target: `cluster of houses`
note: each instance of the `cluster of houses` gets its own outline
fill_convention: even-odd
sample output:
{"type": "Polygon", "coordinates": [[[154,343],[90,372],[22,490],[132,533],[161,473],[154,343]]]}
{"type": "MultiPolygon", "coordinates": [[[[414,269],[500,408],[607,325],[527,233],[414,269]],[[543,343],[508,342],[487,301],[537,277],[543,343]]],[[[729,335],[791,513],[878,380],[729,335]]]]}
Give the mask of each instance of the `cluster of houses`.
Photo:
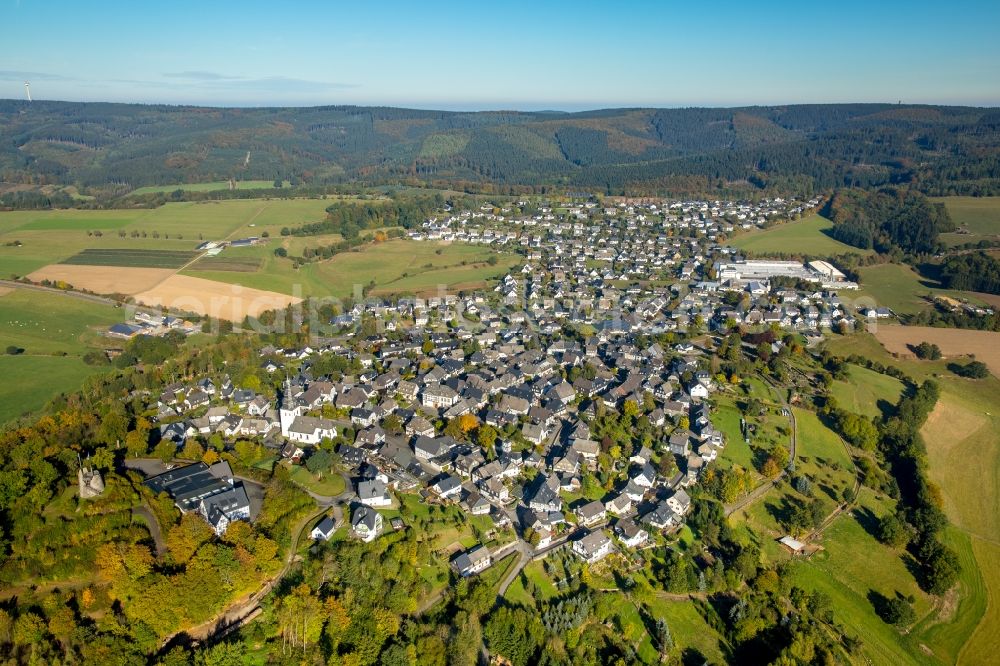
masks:
{"type": "MultiPolygon", "coordinates": [[[[709,397],[717,389],[704,352],[689,342],[657,343],[653,335],[698,329],[725,330],[737,325],[778,327],[811,335],[855,320],[835,291],[852,285],[832,264],[748,261],[723,241],[734,229],[806,212],[820,202],[775,199],[759,203],[703,202],[643,203],[601,207],[590,201],[559,217],[544,206],[531,218],[506,219],[502,213],[465,211],[427,224],[413,238],[463,240],[516,248],[525,258],[490,289],[460,295],[359,302],[330,323],[346,327],[369,315],[378,322],[376,335],[338,335],[306,348],[260,350],[261,370],[285,378],[276,396],[238,388],[226,376],[167,386],[157,401],[161,437],[182,445],[187,437],[256,438],[293,463],[305,461],[317,447],[337,438],[339,461],[353,479],[349,530],[368,542],[387,529],[381,510],[394,504],[393,492],[419,492],[425,502],[456,503],[471,515],[489,516],[498,528],[511,527],[539,553],[567,542],[587,562],[597,562],[618,547],[640,548],[655,534],[678,529],[692,505],[688,490],[728,443],[713,423],[709,397]],[[652,449],[636,445],[612,462],[618,482],[604,496],[581,499],[585,479],[601,464],[608,465],[608,446],[590,431],[599,410],[623,410],[631,400],[659,435],[652,449]],[[449,425],[463,420],[492,427],[500,437],[486,446],[449,425]],[[350,361],[351,374],[318,375],[314,363],[328,354],[350,361]],[[807,290],[770,284],[779,277],[802,279],[807,290]]],[[[453,564],[462,575],[474,574],[492,563],[488,548],[462,553],[453,564]]],[[[327,539],[338,526],[329,516],[314,528],[313,537],[327,539]]]]}
{"type": "Polygon", "coordinates": [[[410,231],[407,236],[414,240],[447,241],[530,246],[548,232],[564,235],[581,235],[589,226],[603,226],[622,219],[635,226],[648,223],[681,232],[716,234],[763,227],[770,222],[791,219],[815,209],[822,203],[818,197],[804,201],[777,197],[758,201],[683,201],[619,200],[602,204],[590,198],[582,203],[559,203],[518,201],[513,205],[484,204],[477,210],[454,211],[446,207],[447,214],[425,222],[420,229],[410,231]]]}

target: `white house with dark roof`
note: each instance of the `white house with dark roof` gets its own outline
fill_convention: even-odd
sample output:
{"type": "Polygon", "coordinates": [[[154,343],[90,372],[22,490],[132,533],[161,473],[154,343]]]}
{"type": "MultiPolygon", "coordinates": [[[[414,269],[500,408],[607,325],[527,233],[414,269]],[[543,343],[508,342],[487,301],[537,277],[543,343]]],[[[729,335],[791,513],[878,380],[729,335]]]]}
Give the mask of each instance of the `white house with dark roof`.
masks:
{"type": "Polygon", "coordinates": [[[325,541],[329,539],[336,530],[336,522],[329,516],[325,516],[313,529],[310,533],[310,537],[314,540],[321,540],[325,541]]]}
{"type": "Polygon", "coordinates": [[[351,520],[353,533],[364,542],[372,542],[383,530],[383,516],[373,508],[362,505],[355,509],[351,520]]]}
{"type": "Polygon", "coordinates": [[[490,566],[492,562],[491,554],[487,548],[481,544],[467,551],[462,553],[455,558],[453,562],[453,566],[461,576],[466,577],[481,572],[490,566]]]}
{"type": "Polygon", "coordinates": [[[376,478],[371,480],[362,481],[358,484],[357,493],[360,502],[366,506],[377,507],[386,507],[391,505],[392,499],[389,493],[387,485],[381,480],[376,478]]]}
{"type": "Polygon", "coordinates": [[[599,530],[588,534],[581,539],[573,543],[572,550],[586,562],[593,564],[602,559],[612,552],[613,545],[611,540],[603,530],[599,530]]]}

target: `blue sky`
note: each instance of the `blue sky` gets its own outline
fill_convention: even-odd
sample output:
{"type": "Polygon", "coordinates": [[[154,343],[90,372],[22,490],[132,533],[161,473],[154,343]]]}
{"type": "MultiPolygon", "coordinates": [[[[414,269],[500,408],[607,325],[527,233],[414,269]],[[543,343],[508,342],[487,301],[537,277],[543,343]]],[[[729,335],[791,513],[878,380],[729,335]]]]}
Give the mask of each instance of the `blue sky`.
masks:
{"type": "Polygon", "coordinates": [[[23,98],[26,78],[36,99],[238,105],[378,104],[449,109],[578,109],[631,106],[675,106],[870,101],[1000,105],[1000,3],[957,0],[948,3],[880,1],[728,3],[608,1],[452,2],[227,1],[111,2],[100,0],[0,0],[0,98],[23,98]]]}

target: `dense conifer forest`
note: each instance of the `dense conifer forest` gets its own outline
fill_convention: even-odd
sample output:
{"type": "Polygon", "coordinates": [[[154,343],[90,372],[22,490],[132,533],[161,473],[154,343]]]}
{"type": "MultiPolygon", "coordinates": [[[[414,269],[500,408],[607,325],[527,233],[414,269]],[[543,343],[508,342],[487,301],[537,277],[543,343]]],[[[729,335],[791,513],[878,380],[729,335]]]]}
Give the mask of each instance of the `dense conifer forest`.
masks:
{"type": "Polygon", "coordinates": [[[929,195],[995,195],[1000,177],[1000,113],[986,108],[875,104],[808,105],[722,109],[617,109],[577,113],[455,112],[369,107],[257,108],[252,109],[0,100],[0,181],[21,185],[72,184],[98,195],[121,195],[141,186],[238,180],[288,180],[293,187],[330,185],[346,182],[398,182],[466,187],[485,184],[536,189],[583,188],[610,193],[748,193],[760,190],[803,194],[840,187],[876,187],[900,183],[929,195]]]}

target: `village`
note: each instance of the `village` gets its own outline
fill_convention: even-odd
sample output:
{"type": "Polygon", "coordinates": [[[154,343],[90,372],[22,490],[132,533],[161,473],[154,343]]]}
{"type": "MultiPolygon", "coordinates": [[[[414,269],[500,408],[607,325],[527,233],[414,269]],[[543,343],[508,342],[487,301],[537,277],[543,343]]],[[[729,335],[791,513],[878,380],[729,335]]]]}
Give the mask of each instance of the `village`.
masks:
{"type": "MultiPolygon", "coordinates": [[[[727,446],[746,446],[750,440],[733,442],[713,422],[713,394],[731,381],[707,362],[720,338],[736,327],[798,335],[807,343],[831,329],[853,329],[856,315],[836,294],[858,286],[830,263],[747,259],[718,240],[735,226],[712,217],[724,211],[745,227],[763,223],[767,216],[802,212],[820,204],[813,201],[769,203],[763,207],[715,207],[707,203],[625,206],[598,210],[589,204],[570,211],[575,221],[550,223],[551,210],[543,206],[532,220],[504,220],[502,215],[468,211],[428,222],[410,237],[518,245],[525,260],[487,291],[356,303],[329,322],[338,333],[299,349],[260,348],[260,369],[273,379],[274,393],[237,387],[226,375],[166,387],[156,402],[160,437],[183,448],[188,439],[258,440],[289,466],[305,465],[315,455],[332,454],[329,474],[341,474],[349,485],[335,498],[310,492],[329,512],[311,530],[312,538],[326,541],[340,528],[364,542],[404,526],[400,518],[385,519],[382,512],[408,493],[427,503],[458,506],[471,517],[489,518],[493,549],[484,544],[453,552],[452,565],[462,577],[480,572],[515,550],[526,560],[566,544],[584,561],[593,565],[618,549],[638,549],[661,541],[680,529],[692,505],[688,491],[727,446]],[[622,443],[601,432],[607,413],[632,417],[635,430],[622,443]],[[353,333],[364,322],[370,335],[353,333]]],[[[253,519],[250,498],[227,465],[200,462],[153,476],[146,485],[170,494],[182,511],[199,511],[220,535],[233,520],[253,519]]],[[[781,335],[771,335],[768,354],[782,351],[781,335]]]]}

